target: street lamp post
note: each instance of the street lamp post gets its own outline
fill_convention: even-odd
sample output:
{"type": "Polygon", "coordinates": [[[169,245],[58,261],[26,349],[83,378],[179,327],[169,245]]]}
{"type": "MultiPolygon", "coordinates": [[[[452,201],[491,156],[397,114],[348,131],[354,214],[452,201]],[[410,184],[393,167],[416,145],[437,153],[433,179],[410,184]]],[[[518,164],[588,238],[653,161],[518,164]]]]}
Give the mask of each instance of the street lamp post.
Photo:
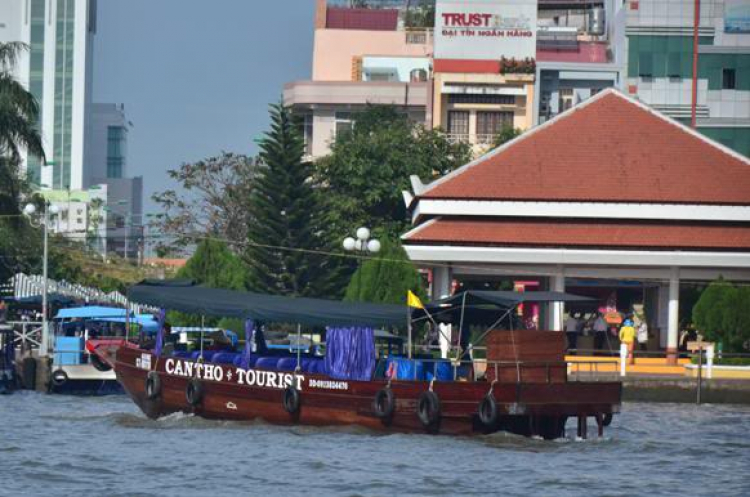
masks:
{"type": "MultiPolygon", "coordinates": [[[[49,340],[48,311],[48,234],[51,217],[59,212],[59,207],[45,200],[45,207],[43,215],[43,220],[39,223],[43,225],[43,282],[42,305],[42,338],[39,353],[41,357],[48,355],[49,340]]],[[[36,205],[29,203],[24,207],[24,212],[30,219],[36,212],[36,205]]]]}
{"type": "MultiPolygon", "coordinates": [[[[369,254],[374,254],[380,251],[381,247],[381,243],[377,239],[371,238],[371,233],[369,229],[365,227],[360,227],[356,232],[356,239],[353,237],[348,237],[343,240],[343,248],[347,251],[361,253],[363,256],[369,254]]],[[[361,283],[361,273],[359,270],[358,283],[361,283]]],[[[358,258],[358,270],[360,266],[361,258],[358,258]]],[[[359,288],[358,284],[358,291],[362,291],[359,288]]]]}

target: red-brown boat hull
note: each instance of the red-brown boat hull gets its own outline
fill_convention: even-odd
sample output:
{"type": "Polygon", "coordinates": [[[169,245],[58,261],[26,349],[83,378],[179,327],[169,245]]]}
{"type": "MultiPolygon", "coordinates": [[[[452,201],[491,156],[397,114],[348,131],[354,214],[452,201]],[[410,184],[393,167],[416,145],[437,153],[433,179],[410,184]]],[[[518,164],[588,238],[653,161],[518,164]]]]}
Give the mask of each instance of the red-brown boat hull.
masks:
{"type": "Polygon", "coordinates": [[[206,378],[203,382],[203,400],[194,407],[187,402],[186,389],[191,379],[182,368],[193,362],[183,359],[158,358],[147,351],[126,346],[119,349],[114,360],[117,378],[126,391],[147,416],[155,418],[177,412],[193,413],[204,418],[231,420],[249,420],[260,419],[275,424],[300,424],[316,426],[357,425],[380,431],[415,432],[435,432],[458,435],[485,433],[507,429],[525,434],[526,425],[533,424],[533,419],[564,419],[568,417],[595,417],[620,412],[621,383],[496,383],[492,389],[501,420],[496,426],[488,427],[481,424],[477,415],[479,403],[490,390],[488,382],[434,382],[433,389],[440,399],[441,416],[438,428],[425,428],[417,415],[417,398],[431,386],[428,382],[410,381],[392,381],[390,386],[395,396],[395,413],[387,423],[374,414],[373,401],[377,392],[389,383],[385,380],[361,381],[335,381],[323,375],[302,373],[295,377],[300,395],[300,410],[296,415],[288,414],[283,405],[284,388],[280,375],[290,376],[295,374],[254,370],[259,378],[263,375],[273,386],[249,386],[242,378],[248,374],[240,368],[229,365],[210,365],[214,377],[221,376],[221,381],[206,378]],[[149,371],[158,371],[162,391],[157,399],[151,401],[146,394],[146,381],[149,371]],[[336,388],[320,388],[330,380],[336,388]],[[178,362],[181,370],[176,372],[178,362]]]}

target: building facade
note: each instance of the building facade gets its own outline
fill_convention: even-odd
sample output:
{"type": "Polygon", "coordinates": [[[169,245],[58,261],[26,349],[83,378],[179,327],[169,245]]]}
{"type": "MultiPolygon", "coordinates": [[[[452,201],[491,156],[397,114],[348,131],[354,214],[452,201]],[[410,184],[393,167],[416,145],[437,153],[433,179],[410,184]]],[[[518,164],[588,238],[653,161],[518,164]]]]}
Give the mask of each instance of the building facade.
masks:
{"type": "MultiPolygon", "coordinates": [[[[510,1],[484,0],[365,1],[356,3],[330,0],[317,0],[312,80],[290,83],[284,88],[285,101],[304,116],[308,154],[312,159],[327,154],[338,130],[350,128],[354,114],[368,103],[402,106],[413,119],[443,130],[453,139],[471,143],[477,156],[491,149],[498,132],[507,125],[524,131],[542,123],[610,87],[621,89],[669,116],[691,125],[693,109],[693,70],[694,0],[514,0],[510,1]]],[[[701,0],[697,34],[696,129],[745,155],[750,154],[750,94],[748,66],[750,43],[748,2],[741,0],[701,0]]]]}
{"type": "Polygon", "coordinates": [[[695,82],[695,124],[700,132],[745,155],[750,157],[750,22],[750,3],[742,0],[683,0],[666,2],[658,0],[625,1],[627,20],[627,91],[649,105],[669,116],[690,124],[693,117],[693,90],[695,82]],[[694,81],[694,61],[698,70],[694,81]],[[696,4],[700,7],[697,18],[695,10],[696,4]],[[692,57],[697,47],[697,59],[692,57]]]}
{"type": "Polygon", "coordinates": [[[5,0],[0,11],[0,42],[21,41],[30,47],[21,57],[15,69],[17,79],[27,86],[38,102],[40,110],[40,126],[48,167],[44,167],[38,158],[24,156],[22,166],[33,183],[47,188],[80,190],[86,186],[86,178],[91,176],[86,161],[86,142],[91,103],[93,40],[96,29],[96,0],[5,0]]]}

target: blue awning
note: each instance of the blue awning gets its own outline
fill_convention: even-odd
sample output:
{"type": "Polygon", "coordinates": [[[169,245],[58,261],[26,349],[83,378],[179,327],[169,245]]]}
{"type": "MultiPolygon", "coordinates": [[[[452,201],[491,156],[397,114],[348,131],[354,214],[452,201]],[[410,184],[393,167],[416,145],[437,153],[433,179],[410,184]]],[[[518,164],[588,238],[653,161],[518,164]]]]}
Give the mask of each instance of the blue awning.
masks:
{"type": "Polygon", "coordinates": [[[73,319],[77,318],[82,319],[111,318],[125,318],[127,314],[125,309],[120,308],[97,306],[86,306],[84,307],[80,307],[60,309],[54,319],[73,319]]]}

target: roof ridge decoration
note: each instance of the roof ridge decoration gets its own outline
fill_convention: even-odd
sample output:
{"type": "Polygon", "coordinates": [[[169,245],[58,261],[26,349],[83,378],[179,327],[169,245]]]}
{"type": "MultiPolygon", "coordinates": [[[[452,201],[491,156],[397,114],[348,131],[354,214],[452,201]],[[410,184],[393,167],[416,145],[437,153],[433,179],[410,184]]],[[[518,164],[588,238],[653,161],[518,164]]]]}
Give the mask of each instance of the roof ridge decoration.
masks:
{"type": "Polygon", "coordinates": [[[659,112],[635,98],[627,95],[617,88],[612,87],[604,90],[544,123],[531,128],[518,137],[483,155],[425,186],[418,192],[414,191],[417,199],[423,197],[439,186],[454,179],[471,170],[476,166],[502,153],[513,146],[519,144],[549,127],[566,119],[585,109],[589,106],[611,95],[616,96],[661,120],[676,127],[681,131],[700,140],[704,143],[737,160],[750,167],[750,158],[744,156],[720,143],[714,141],[691,128],[659,112]]]}

